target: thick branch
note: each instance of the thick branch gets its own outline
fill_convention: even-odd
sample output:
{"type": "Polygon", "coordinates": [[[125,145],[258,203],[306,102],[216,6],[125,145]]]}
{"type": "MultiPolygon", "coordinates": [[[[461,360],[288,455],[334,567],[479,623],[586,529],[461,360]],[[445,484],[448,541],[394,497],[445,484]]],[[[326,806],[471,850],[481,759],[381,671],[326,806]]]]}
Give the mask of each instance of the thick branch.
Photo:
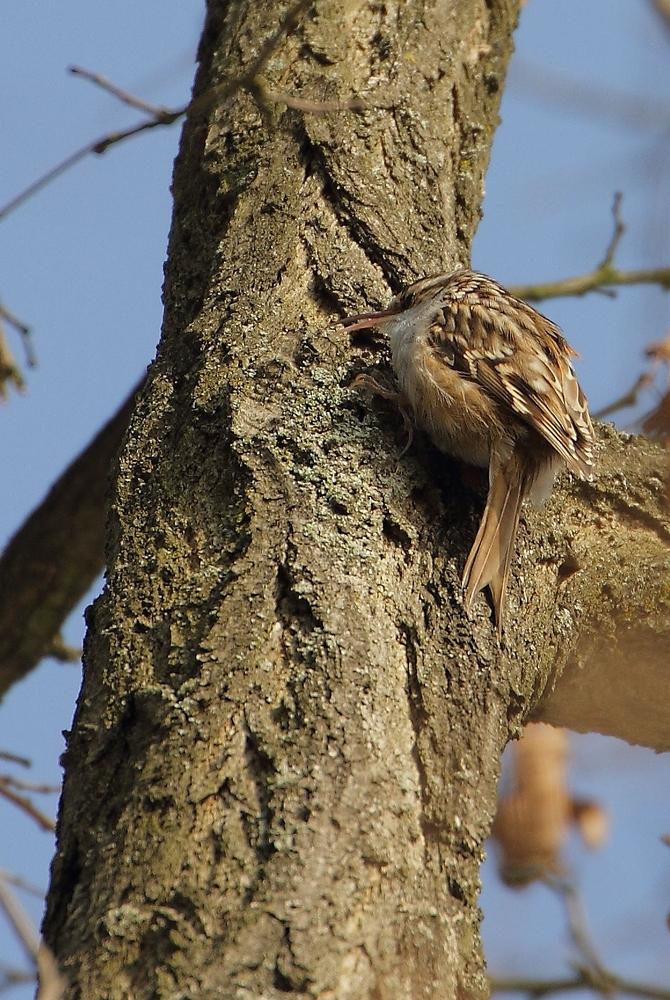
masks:
{"type": "Polygon", "coordinates": [[[50,649],[64,621],[104,567],[104,539],[105,505],[109,467],[125,432],[134,401],[137,388],[118,411],[60,477],[41,504],[37,507],[10,541],[0,559],[0,696],[16,681],[29,672],[50,649]]]}
{"type": "Polygon", "coordinates": [[[575,573],[565,584],[566,625],[575,630],[575,643],[565,669],[550,683],[532,717],[583,732],[593,731],[612,735],[659,750],[670,750],[670,672],[666,663],[670,639],[670,512],[667,501],[668,452],[647,440],[616,433],[611,426],[604,428],[597,476],[593,484],[580,486],[568,506],[565,527],[571,534],[570,547],[575,573]]]}

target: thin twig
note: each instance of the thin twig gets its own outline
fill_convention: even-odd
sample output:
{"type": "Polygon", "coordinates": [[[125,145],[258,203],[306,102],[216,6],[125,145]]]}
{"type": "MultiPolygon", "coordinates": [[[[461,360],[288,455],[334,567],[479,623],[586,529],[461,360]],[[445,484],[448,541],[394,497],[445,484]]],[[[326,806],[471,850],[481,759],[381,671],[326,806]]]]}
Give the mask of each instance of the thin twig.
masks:
{"type": "Polygon", "coordinates": [[[633,129],[665,135],[670,122],[670,102],[663,98],[655,99],[648,95],[636,95],[626,91],[617,90],[610,85],[603,86],[576,79],[572,76],[518,60],[510,76],[510,85],[512,89],[544,105],[558,106],[573,113],[633,129]]]}
{"type": "Polygon", "coordinates": [[[367,110],[370,106],[364,99],[352,99],[344,101],[329,101],[317,102],[294,97],[283,92],[273,90],[266,87],[261,77],[257,77],[247,88],[259,102],[265,102],[277,104],[283,104],[290,108],[310,113],[319,113],[348,110],[360,112],[367,110]]]}
{"type": "Polygon", "coordinates": [[[14,886],[29,894],[43,901],[45,895],[44,891],[29,883],[19,876],[0,868],[0,878],[4,879],[6,883],[14,886]]]}
{"type": "Polygon", "coordinates": [[[653,375],[648,372],[643,372],[637,379],[634,384],[627,392],[614,402],[594,413],[592,413],[592,417],[597,420],[603,420],[615,413],[623,409],[637,405],[639,395],[642,390],[650,386],[654,381],[653,375]]]}
{"type": "Polygon", "coordinates": [[[597,952],[588,924],[586,912],[581,895],[577,886],[569,876],[546,873],[544,880],[545,884],[560,896],[565,906],[570,937],[586,965],[579,970],[585,975],[592,974],[602,981],[607,980],[609,976],[597,952]]]}
{"type": "Polygon", "coordinates": [[[67,984],[67,980],[60,972],[55,957],[49,948],[42,939],[39,946],[37,956],[37,964],[39,987],[36,996],[36,1000],[62,1000],[67,984]]]}
{"type": "Polygon", "coordinates": [[[615,192],[612,210],[614,222],[614,231],[604,257],[600,265],[601,268],[606,267],[612,264],[620,242],[625,232],[625,225],[621,217],[620,209],[623,196],[621,192],[615,192]]]}
{"type": "MultiPolygon", "coordinates": [[[[70,71],[99,85],[124,102],[151,113],[150,119],[125,130],[110,133],[88,144],[69,156],[18,194],[0,209],[0,221],[67,170],[91,153],[102,154],[111,146],[153,128],[171,125],[187,113],[198,114],[209,109],[214,103],[221,103],[229,99],[240,90],[245,90],[252,94],[258,87],[257,78],[282,39],[294,30],[313,0],[299,0],[289,10],[276,29],[263,44],[258,54],[247,71],[242,76],[231,79],[201,94],[184,107],[173,109],[155,108],[97,74],[79,67],[71,67],[70,71]]],[[[287,95],[282,95],[283,102],[287,95]]]]}
{"type": "Polygon", "coordinates": [[[23,203],[93,151],[97,143],[89,143],[62,161],[23,190],[0,209],[0,221],[6,217],[23,203]]]}
{"type": "Polygon", "coordinates": [[[505,993],[509,992],[524,993],[537,998],[560,992],[570,992],[583,989],[585,984],[581,978],[571,978],[551,980],[536,980],[523,977],[506,979],[495,977],[489,977],[489,986],[491,993],[505,993]]]}
{"type": "Polygon", "coordinates": [[[0,873],[0,904],[26,953],[37,969],[40,986],[35,1000],[62,1000],[67,982],[59,971],[54,955],[45,943],[41,940],[37,931],[25,910],[0,873]]]}
{"type": "Polygon", "coordinates": [[[21,337],[28,366],[32,368],[37,367],[37,358],[32,344],[30,327],[23,322],[18,316],[0,302],[0,318],[16,329],[21,337]]]}
{"type": "Polygon", "coordinates": [[[35,971],[17,969],[0,963],[0,994],[18,985],[29,982],[34,982],[36,978],[35,971]]]}
{"type": "Polygon", "coordinates": [[[258,75],[267,63],[283,38],[291,34],[298,26],[303,16],[314,0],[298,0],[287,12],[279,24],[274,34],[270,36],[262,46],[250,70],[245,74],[245,78],[250,81],[258,75]]]}
{"type": "Polygon", "coordinates": [[[82,656],[82,648],[72,646],[66,643],[60,631],[53,638],[44,651],[44,656],[52,658],[62,663],[80,663],[82,656]]]}
{"type": "Polygon", "coordinates": [[[28,915],[19,901],[8,885],[2,874],[0,874],[0,906],[3,910],[15,933],[30,960],[36,963],[39,946],[39,935],[28,915]]]}
{"type": "Polygon", "coordinates": [[[52,794],[59,793],[61,789],[60,785],[49,784],[23,781],[7,775],[0,776],[0,781],[4,783],[9,787],[12,787],[22,791],[32,792],[36,794],[52,794]]]}
{"type": "Polygon", "coordinates": [[[555,993],[579,991],[586,988],[610,998],[614,993],[623,993],[652,1000],[670,1000],[670,990],[659,986],[628,981],[609,971],[602,962],[593,943],[581,897],[576,886],[568,879],[545,879],[547,886],[559,892],[566,906],[570,935],[585,964],[576,965],[574,976],[557,979],[532,979],[524,977],[505,979],[491,976],[489,983],[492,994],[509,992],[524,993],[536,1000],[555,993]]]}
{"type": "Polygon", "coordinates": [[[553,298],[579,296],[592,292],[597,292],[612,296],[616,293],[609,286],[620,286],[644,284],[654,284],[659,285],[666,290],[670,290],[670,267],[625,272],[608,264],[584,275],[542,284],[515,286],[509,290],[515,295],[527,301],[540,301],[553,298]]]}
{"type": "Polygon", "coordinates": [[[0,302],[0,317],[17,329],[19,333],[28,338],[31,332],[29,327],[24,323],[12,312],[0,302]]]}
{"type": "Polygon", "coordinates": [[[0,399],[5,401],[8,395],[7,385],[13,384],[17,391],[21,392],[25,390],[25,385],[23,377],[6,340],[2,323],[0,317],[0,399]]]}
{"type": "Polygon", "coordinates": [[[158,119],[164,116],[167,120],[174,112],[168,109],[155,106],[121,88],[99,74],[76,65],[73,65],[67,68],[70,73],[88,80],[105,90],[124,103],[143,111],[158,119]]]}
{"type": "Polygon", "coordinates": [[[614,258],[625,231],[625,225],[622,220],[620,210],[622,199],[621,193],[617,192],[614,197],[613,209],[614,231],[601,263],[592,271],[580,276],[547,283],[511,287],[512,293],[527,301],[538,301],[559,297],[582,296],[591,292],[596,292],[613,297],[616,293],[611,286],[619,286],[643,284],[657,284],[670,291],[670,267],[631,271],[623,271],[613,265],[614,258]]]}
{"type": "Polygon", "coordinates": [[[0,759],[15,763],[28,768],[32,766],[32,762],[30,759],[18,756],[10,752],[0,750],[0,759]]]}
{"type": "Polygon", "coordinates": [[[658,986],[633,982],[614,975],[609,974],[606,986],[598,981],[591,975],[580,970],[574,978],[551,980],[536,980],[523,977],[506,979],[495,977],[488,979],[491,993],[524,993],[533,998],[539,998],[561,992],[572,992],[585,989],[610,993],[614,991],[651,1000],[670,1000],[670,990],[658,986]]]}
{"type": "Polygon", "coordinates": [[[4,777],[0,777],[0,795],[10,801],[24,811],[27,815],[31,816],[45,832],[55,832],[55,823],[35,806],[29,798],[20,795],[12,791],[4,777]]]}
{"type": "Polygon", "coordinates": [[[592,972],[600,979],[606,981],[609,976],[599,956],[593,940],[582,898],[577,886],[568,878],[554,880],[550,883],[563,899],[565,904],[568,921],[569,932],[574,944],[586,963],[586,972],[592,972]]]}
{"type": "Polygon", "coordinates": [[[266,103],[280,103],[303,112],[318,113],[340,110],[363,111],[369,106],[363,99],[354,99],[338,102],[313,102],[268,89],[259,75],[281,40],[295,29],[313,0],[298,0],[282,20],[274,33],[266,40],[256,58],[243,75],[224,82],[199,95],[187,105],[174,109],[161,108],[149,104],[98,74],[80,67],[72,66],[70,72],[89,80],[107,91],[125,103],[149,113],[151,118],[127,129],[112,132],[88,144],[66,158],[0,208],[0,221],[39,191],[91,153],[101,155],[110,147],[153,128],[171,125],[186,114],[201,114],[215,104],[222,104],[241,90],[247,91],[261,107],[266,103]]]}
{"type": "Polygon", "coordinates": [[[194,99],[182,110],[192,115],[199,114],[209,109],[212,105],[222,103],[228,100],[240,90],[245,90],[252,93],[257,86],[256,80],[271,57],[282,38],[289,35],[297,26],[306,10],[314,0],[298,0],[281,21],[276,30],[261,47],[258,54],[244,74],[221,83],[204,92],[194,99]]]}

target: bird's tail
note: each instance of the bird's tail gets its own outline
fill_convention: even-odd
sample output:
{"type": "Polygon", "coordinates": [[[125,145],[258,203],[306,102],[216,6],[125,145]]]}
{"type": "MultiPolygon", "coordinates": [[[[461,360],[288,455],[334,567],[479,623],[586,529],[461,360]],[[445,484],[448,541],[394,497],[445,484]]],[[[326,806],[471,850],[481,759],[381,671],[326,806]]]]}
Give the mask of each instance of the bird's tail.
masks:
{"type": "Polygon", "coordinates": [[[517,463],[512,459],[491,468],[491,478],[486,505],[478,531],[466,563],[463,575],[466,607],[469,611],[476,594],[488,585],[491,591],[498,634],[502,634],[506,597],[506,589],[511,557],[513,552],[522,504],[527,491],[525,476],[517,463]]]}

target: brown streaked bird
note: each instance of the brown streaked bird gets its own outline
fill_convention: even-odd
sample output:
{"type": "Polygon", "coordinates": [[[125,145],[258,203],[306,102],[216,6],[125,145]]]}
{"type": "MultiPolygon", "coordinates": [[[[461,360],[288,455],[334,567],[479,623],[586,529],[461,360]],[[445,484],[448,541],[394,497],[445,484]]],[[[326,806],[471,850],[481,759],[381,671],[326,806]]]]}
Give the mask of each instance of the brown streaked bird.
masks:
{"type": "Polygon", "coordinates": [[[499,634],[503,627],[507,579],[523,500],[528,497],[538,508],[548,499],[556,473],[565,465],[579,478],[591,479],[594,460],[594,434],[585,397],[577,381],[570,359],[576,354],[555,324],[487,276],[466,269],[422,279],[404,289],[384,311],[353,316],[341,322],[350,331],[376,326],[389,337],[393,366],[401,392],[391,393],[368,376],[359,376],[355,381],[407,408],[439,449],[472,465],[489,468],[489,490],[484,513],[463,573],[466,606],[469,611],[476,593],[489,585],[499,634]]]}

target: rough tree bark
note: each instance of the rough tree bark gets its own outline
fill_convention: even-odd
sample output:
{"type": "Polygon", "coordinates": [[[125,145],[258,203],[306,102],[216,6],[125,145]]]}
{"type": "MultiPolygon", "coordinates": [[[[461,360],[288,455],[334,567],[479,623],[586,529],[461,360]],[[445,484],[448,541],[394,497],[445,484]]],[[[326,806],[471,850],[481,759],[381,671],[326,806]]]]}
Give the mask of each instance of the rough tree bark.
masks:
{"type": "MultiPolygon", "coordinates": [[[[513,0],[316,1],[293,32],[278,40],[264,69],[268,88],[315,102],[366,98],[368,111],[303,111],[241,91],[225,106],[200,102],[186,124],[174,180],[175,210],[166,275],[164,336],[119,459],[109,539],[107,589],[89,613],[84,682],[69,748],[45,936],[71,980],[73,998],[312,996],[330,1000],[478,997],[487,993],[478,933],[478,871],[494,808],[500,753],[547,686],[556,682],[593,621],[611,622],[609,595],[620,593],[616,566],[606,591],[589,558],[603,520],[613,532],[626,519],[602,485],[564,486],[541,516],[528,513],[515,564],[507,638],[500,646],[484,598],[469,622],[461,605],[459,575],[481,511],[481,498],[461,485],[459,470],[421,439],[401,458],[404,440],[397,414],[348,388],[356,372],[385,362],[373,343],[351,344],[331,320],[345,310],[379,305],[405,280],[468,262],[517,10],[513,0]]],[[[195,95],[244,73],[286,9],[273,0],[210,1],[195,95]]],[[[648,560],[663,572],[658,531],[649,530],[648,560]]]]}

